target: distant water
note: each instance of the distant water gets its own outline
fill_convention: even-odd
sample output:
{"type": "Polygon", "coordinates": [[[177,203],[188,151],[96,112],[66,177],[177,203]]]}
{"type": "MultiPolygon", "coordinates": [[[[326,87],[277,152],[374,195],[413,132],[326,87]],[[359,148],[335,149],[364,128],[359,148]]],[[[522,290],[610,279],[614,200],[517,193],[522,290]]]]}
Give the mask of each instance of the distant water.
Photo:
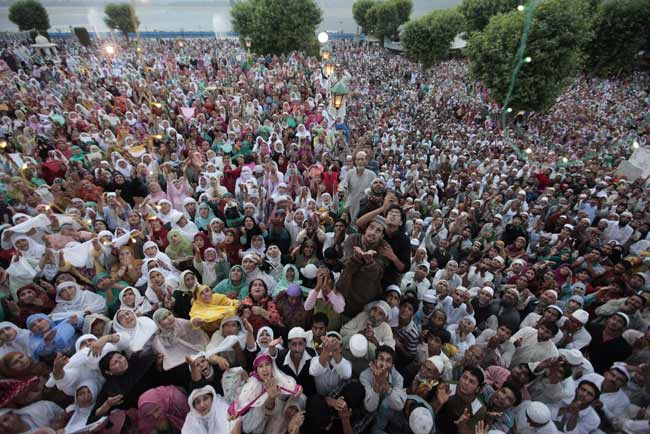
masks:
{"type": "MultiPolygon", "coordinates": [[[[196,1],[189,5],[182,5],[180,1],[172,5],[156,3],[152,0],[143,1],[137,0],[136,12],[141,22],[140,31],[164,30],[168,31],[191,30],[213,31],[214,15],[221,18],[217,20],[218,25],[224,27],[215,30],[222,32],[231,30],[229,8],[222,3],[218,5],[197,5],[196,1]]],[[[103,5],[75,6],[50,5],[44,3],[49,15],[51,27],[49,32],[68,32],[70,27],[85,27],[92,32],[94,28],[101,32],[108,30],[103,22],[103,5]]],[[[357,32],[357,27],[352,16],[351,5],[354,0],[318,0],[323,12],[323,18],[319,30],[357,32]]],[[[452,7],[460,2],[460,0],[414,0],[415,5],[413,16],[420,16],[433,9],[452,7]]],[[[0,31],[16,31],[17,27],[8,20],[8,7],[0,7],[0,31]]],[[[269,31],[273,31],[273,27],[270,22],[269,31]]]]}

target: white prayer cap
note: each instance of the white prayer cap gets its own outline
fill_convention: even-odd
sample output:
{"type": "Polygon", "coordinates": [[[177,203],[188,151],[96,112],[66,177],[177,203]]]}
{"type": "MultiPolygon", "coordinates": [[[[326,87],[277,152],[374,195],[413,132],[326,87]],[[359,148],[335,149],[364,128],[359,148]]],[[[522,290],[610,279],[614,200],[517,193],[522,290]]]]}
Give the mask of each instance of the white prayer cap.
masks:
{"type": "Polygon", "coordinates": [[[580,350],[574,349],[562,349],[558,350],[560,354],[567,362],[567,363],[573,367],[581,366],[583,363],[583,355],[580,350]]]}
{"type": "Polygon", "coordinates": [[[574,313],[573,311],[572,317],[579,321],[582,325],[584,325],[588,322],[589,318],[589,313],[582,309],[577,309],[574,313]]]}
{"type": "Polygon", "coordinates": [[[350,339],[349,343],[349,347],[350,351],[354,357],[359,358],[363,358],[367,355],[368,349],[368,342],[365,336],[358,334],[354,334],[350,339]]]}
{"type": "Polygon", "coordinates": [[[551,419],[551,413],[548,407],[544,403],[536,401],[531,401],[526,410],[526,414],[529,419],[533,422],[537,424],[544,424],[548,423],[551,419]]]}
{"type": "Polygon", "coordinates": [[[433,417],[430,411],[423,407],[419,407],[412,411],[409,417],[409,427],[414,434],[429,434],[433,427],[433,417]]]}
{"type": "Polygon", "coordinates": [[[615,369],[620,372],[626,377],[628,381],[632,378],[624,363],[620,362],[616,362],[612,365],[611,369],[615,369]]]}
{"type": "Polygon", "coordinates": [[[444,370],[444,361],[442,357],[440,356],[432,356],[427,359],[427,361],[431,362],[435,367],[440,374],[441,376],[444,370]]]}

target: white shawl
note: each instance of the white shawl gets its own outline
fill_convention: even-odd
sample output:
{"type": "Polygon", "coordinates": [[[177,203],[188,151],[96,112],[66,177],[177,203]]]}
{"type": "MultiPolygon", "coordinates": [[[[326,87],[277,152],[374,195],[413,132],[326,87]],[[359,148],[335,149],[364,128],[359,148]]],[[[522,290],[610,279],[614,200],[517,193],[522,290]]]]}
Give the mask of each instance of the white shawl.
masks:
{"type": "Polygon", "coordinates": [[[203,386],[205,387],[193,390],[188,399],[190,410],[183,425],[181,434],[229,434],[237,422],[228,420],[228,405],[224,399],[216,393],[212,386],[203,386]],[[213,399],[211,408],[205,416],[200,415],[198,411],[193,406],[193,402],[198,396],[211,394],[213,399]]]}
{"type": "Polygon", "coordinates": [[[0,346],[0,357],[1,357],[10,352],[18,351],[27,354],[31,354],[29,342],[30,332],[27,330],[20,328],[13,323],[5,321],[2,322],[0,322],[0,329],[8,328],[13,328],[16,332],[16,336],[11,342],[6,342],[0,346]]]}
{"type": "Polygon", "coordinates": [[[139,290],[133,287],[129,286],[121,290],[119,294],[119,299],[121,304],[120,308],[129,310],[133,312],[137,315],[143,315],[148,313],[153,309],[147,298],[142,296],[139,290]],[[135,296],[134,305],[133,307],[125,304],[124,299],[124,295],[127,290],[132,290],[135,296]]]}
{"type": "Polygon", "coordinates": [[[126,334],[130,339],[130,343],[129,348],[132,352],[136,352],[142,350],[158,329],[158,328],[153,320],[147,317],[141,316],[136,318],[136,326],[133,328],[127,328],[120,324],[117,318],[119,313],[125,309],[119,309],[115,314],[113,322],[113,327],[116,332],[126,334]]]}
{"type": "Polygon", "coordinates": [[[75,282],[66,281],[58,285],[56,299],[57,304],[51,312],[50,317],[54,322],[68,317],[72,315],[76,315],[85,316],[86,312],[95,313],[105,313],[107,308],[105,299],[101,296],[90,291],[84,290],[75,282]],[[70,300],[65,300],[60,297],[61,290],[68,287],[75,288],[75,296],[70,300]]]}

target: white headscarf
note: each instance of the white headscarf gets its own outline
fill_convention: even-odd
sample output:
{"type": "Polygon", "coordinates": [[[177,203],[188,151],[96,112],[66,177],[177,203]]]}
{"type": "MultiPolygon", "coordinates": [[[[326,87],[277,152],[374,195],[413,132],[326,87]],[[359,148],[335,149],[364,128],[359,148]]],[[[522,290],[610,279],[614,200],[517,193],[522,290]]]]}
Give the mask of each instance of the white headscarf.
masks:
{"type": "Polygon", "coordinates": [[[119,294],[119,299],[121,304],[120,308],[132,311],[137,315],[141,315],[146,314],[152,310],[152,307],[148,300],[140,294],[140,291],[133,287],[129,286],[121,290],[119,294]],[[125,294],[127,290],[131,290],[135,295],[134,306],[132,307],[125,304],[124,299],[125,294]]]}
{"type": "Polygon", "coordinates": [[[113,321],[113,327],[116,333],[123,333],[129,336],[130,340],[129,349],[134,352],[142,350],[158,329],[154,321],[149,318],[144,316],[136,317],[136,324],[134,328],[125,328],[118,320],[118,314],[122,311],[127,311],[133,313],[129,310],[120,308],[115,314],[113,321]]]}
{"type": "Polygon", "coordinates": [[[27,354],[31,354],[29,342],[30,331],[21,328],[10,322],[4,321],[0,323],[0,329],[3,329],[9,327],[16,331],[16,336],[11,342],[6,342],[0,346],[0,357],[1,357],[10,352],[18,351],[27,354]]]}
{"type": "Polygon", "coordinates": [[[182,434],[229,434],[235,426],[235,421],[228,420],[228,405],[224,399],[216,393],[213,387],[208,385],[198,389],[193,390],[188,399],[190,410],[185,420],[182,430],[182,434]],[[198,397],[207,394],[212,394],[212,405],[209,411],[206,415],[201,415],[193,406],[193,401],[198,397]]]}
{"type": "Polygon", "coordinates": [[[83,289],[75,282],[66,281],[61,283],[57,286],[56,300],[57,304],[50,314],[50,318],[55,321],[66,318],[72,315],[76,315],[85,316],[86,312],[95,313],[102,313],[106,312],[107,308],[105,299],[100,295],[83,289]],[[60,291],[65,288],[74,288],[75,294],[71,300],[65,300],[60,297],[60,291]]]}
{"type": "Polygon", "coordinates": [[[75,402],[66,409],[67,412],[74,412],[66,425],[64,429],[64,434],[71,434],[81,432],[91,432],[92,428],[97,426],[104,422],[106,417],[103,417],[99,420],[89,425],[88,424],[88,420],[94,407],[98,395],[99,389],[96,383],[92,381],[86,381],[79,384],[75,391],[75,402]],[[83,387],[87,387],[92,395],[92,401],[86,406],[80,407],[77,402],[77,391],[83,387]]]}

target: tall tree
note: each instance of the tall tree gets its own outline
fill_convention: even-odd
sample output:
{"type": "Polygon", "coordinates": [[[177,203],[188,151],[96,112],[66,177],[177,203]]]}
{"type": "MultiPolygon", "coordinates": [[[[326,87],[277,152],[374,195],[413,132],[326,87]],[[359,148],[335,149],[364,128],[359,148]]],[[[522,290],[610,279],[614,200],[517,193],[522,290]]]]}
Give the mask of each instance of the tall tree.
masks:
{"type": "Polygon", "coordinates": [[[393,37],[398,36],[399,27],[408,20],[413,8],[413,4],[412,0],[386,0],[377,2],[366,12],[366,20],[369,32],[381,40],[387,37],[393,37]]]}
{"type": "Polygon", "coordinates": [[[442,10],[435,10],[419,18],[412,20],[407,23],[401,36],[401,43],[408,57],[420,63],[426,68],[449,57],[450,46],[456,36],[464,29],[465,21],[463,15],[455,8],[442,10]]]}
{"type": "Polygon", "coordinates": [[[367,34],[369,30],[369,24],[367,20],[366,15],[369,9],[373,7],[377,0],[356,0],[352,6],[352,11],[354,19],[357,24],[361,29],[361,33],[367,34]]]}
{"type": "Polygon", "coordinates": [[[589,46],[588,67],[600,75],[611,75],[621,71],[631,70],[637,62],[637,54],[641,51],[650,50],[650,0],[608,0],[598,4],[595,15],[595,35],[589,46]]]}
{"type": "Polygon", "coordinates": [[[25,31],[35,29],[38,31],[46,32],[50,28],[49,17],[47,12],[41,3],[35,0],[18,0],[12,4],[9,10],[9,18],[13,23],[17,25],[20,31],[25,31]]]}
{"type": "Polygon", "coordinates": [[[519,0],[463,0],[459,7],[460,11],[464,16],[467,22],[467,28],[468,32],[481,31],[488,23],[491,17],[499,13],[505,13],[515,10],[518,5],[526,2],[519,0]]]}
{"type": "Polygon", "coordinates": [[[128,41],[129,38],[129,33],[135,32],[140,23],[135,13],[130,4],[126,3],[110,3],[105,6],[105,14],[104,21],[109,28],[120,31],[128,41]]]}
{"type": "MultiPolygon", "coordinates": [[[[531,63],[524,63],[519,72],[515,82],[509,105],[513,110],[528,110],[541,111],[551,106],[563,90],[572,83],[584,62],[584,50],[592,36],[592,21],[590,0],[545,0],[537,7],[530,26],[524,58],[530,57],[531,63]]],[[[517,53],[524,27],[525,12],[515,11],[494,16],[482,32],[472,33],[467,49],[473,74],[489,88],[491,96],[499,102],[503,102],[508,94],[514,67],[520,62],[517,53]]]]}
{"type": "Polygon", "coordinates": [[[231,20],[234,30],[245,38],[250,38],[252,43],[252,49],[256,52],[264,54],[278,54],[285,53],[295,50],[302,50],[314,55],[318,54],[318,43],[316,39],[316,28],[322,20],[322,13],[314,0],[237,0],[231,9],[231,20]]]}

